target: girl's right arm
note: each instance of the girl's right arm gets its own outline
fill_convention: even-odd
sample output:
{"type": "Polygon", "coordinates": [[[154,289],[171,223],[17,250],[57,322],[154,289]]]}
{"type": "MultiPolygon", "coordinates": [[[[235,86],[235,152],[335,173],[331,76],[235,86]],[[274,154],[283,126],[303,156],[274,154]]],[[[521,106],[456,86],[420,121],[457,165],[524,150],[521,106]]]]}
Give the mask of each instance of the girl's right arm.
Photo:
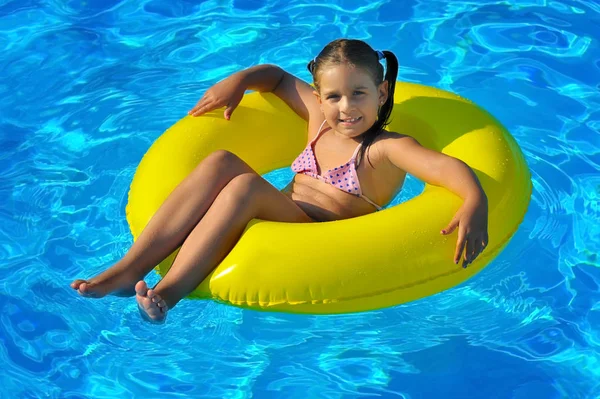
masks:
{"type": "Polygon", "coordinates": [[[315,118],[322,118],[320,110],[313,87],[307,83],[274,65],[265,64],[249,68],[233,74],[209,88],[198,102],[187,114],[194,116],[198,116],[217,108],[226,107],[224,114],[225,119],[229,120],[233,111],[239,104],[246,90],[255,90],[261,92],[272,92],[280,98],[301,117],[307,121],[315,118]]]}

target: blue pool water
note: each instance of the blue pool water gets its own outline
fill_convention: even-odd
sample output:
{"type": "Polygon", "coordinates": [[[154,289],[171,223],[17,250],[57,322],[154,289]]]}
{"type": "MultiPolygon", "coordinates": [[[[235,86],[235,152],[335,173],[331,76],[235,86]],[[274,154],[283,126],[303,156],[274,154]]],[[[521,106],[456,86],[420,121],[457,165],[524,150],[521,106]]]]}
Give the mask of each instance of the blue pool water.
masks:
{"type": "MultiPolygon", "coordinates": [[[[332,2],[257,0],[203,1],[179,0],[0,0],[0,365],[0,397],[9,398],[205,397],[210,398],[600,398],[600,203],[600,48],[600,4],[595,0],[560,1],[540,0],[439,0],[374,1],[336,0],[332,2]],[[507,126],[523,149],[532,172],[534,191],[527,217],[506,250],[480,274],[454,289],[408,304],[360,314],[316,317],[242,310],[207,301],[182,301],[163,327],[142,323],[132,298],[82,299],[67,286],[76,277],[87,277],[104,270],[125,253],[132,241],[124,215],[128,188],[139,160],[155,139],[193,106],[207,88],[234,71],[260,63],[275,63],[308,80],[305,64],[328,42],[340,36],[367,40],[374,48],[394,50],[401,63],[400,79],[448,89],[479,103],[507,126]]],[[[276,185],[291,177],[283,172],[270,175],[276,185]]],[[[408,190],[419,190],[419,183],[412,180],[408,190]]]]}

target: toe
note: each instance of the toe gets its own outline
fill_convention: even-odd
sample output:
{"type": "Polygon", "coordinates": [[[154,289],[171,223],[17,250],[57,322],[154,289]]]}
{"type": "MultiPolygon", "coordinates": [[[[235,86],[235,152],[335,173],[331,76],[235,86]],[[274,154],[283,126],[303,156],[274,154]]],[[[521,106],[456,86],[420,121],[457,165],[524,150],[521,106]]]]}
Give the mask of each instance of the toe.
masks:
{"type": "Polygon", "coordinates": [[[153,290],[148,288],[146,283],[142,280],[135,285],[135,289],[137,296],[138,308],[143,319],[152,323],[164,323],[166,316],[167,309],[166,304],[162,298],[153,290]]]}
{"type": "Polygon", "coordinates": [[[97,298],[102,296],[100,295],[92,289],[92,284],[86,281],[83,281],[79,286],[77,290],[78,294],[81,296],[89,298],[97,298]]]}
{"type": "Polygon", "coordinates": [[[137,295],[144,297],[146,297],[148,292],[148,288],[146,283],[144,282],[146,281],[140,280],[135,286],[135,290],[137,295]]]}
{"type": "Polygon", "coordinates": [[[142,298],[141,303],[144,308],[147,312],[151,312],[154,308],[155,306],[152,301],[152,300],[146,297],[144,298],[142,298]]]}
{"type": "Polygon", "coordinates": [[[153,289],[149,289],[147,295],[148,298],[152,300],[150,301],[157,306],[161,307],[160,306],[159,304],[162,300],[162,297],[154,290],[153,289]]]}
{"type": "Polygon", "coordinates": [[[74,289],[76,289],[77,290],[81,284],[86,282],[86,281],[81,279],[77,279],[72,282],[70,286],[74,289]]]}
{"type": "Polygon", "coordinates": [[[138,297],[138,308],[143,319],[149,322],[159,324],[164,323],[166,316],[166,308],[161,308],[148,297],[138,297]]]}
{"type": "Polygon", "coordinates": [[[86,294],[87,286],[88,288],[88,283],[84,281],[78,286],[78,290],[80,294],[86,294]]]}

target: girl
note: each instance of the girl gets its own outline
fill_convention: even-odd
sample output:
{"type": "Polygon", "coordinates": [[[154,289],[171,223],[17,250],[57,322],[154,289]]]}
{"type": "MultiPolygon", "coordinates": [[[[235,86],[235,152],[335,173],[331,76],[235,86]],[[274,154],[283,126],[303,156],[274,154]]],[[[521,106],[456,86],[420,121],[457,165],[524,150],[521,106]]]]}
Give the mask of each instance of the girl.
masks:
{"type": "Polygon", "coordinates": [[[142,316],[150,322],[163,322],[169,310],[196,287],[220,262],[235,245],[248,222],[254,218],[291,223],[308,223],[352,218],[378,211],[395,196],[402,186],[407,172],[426,182],[447,188],[465,200],[462,206],[441,234],[450,234],[458,227],[458,238],[454,258],[455,264],[463,257],[465,267],[477,257],[487,243],[487,199],[473,171],[461,161],[422,147],[416,140],[406,135],[385,131],[392,110],[398,63],[394,53],[376,51],[363,41],[342,39],[330,42],[308,66],[316,88],[275,66],[261,65],[234,74],[210,88],[188,114],[198,116],[220,107],[226,107],[224,115],[228,121],[247,89],[275,93],[308,123],[309,141],[304,151],[292,165],[295,176],[292,182],[280,193],[241,159],[226,151],[217,151],[208,156],[172,192],[125,256],[112,267],[89,280],[75,280],[71,285],[80,295],[97,298],[109,294],[127,296],[135,294],[142,316]],[[142,279],[154,266],[180,246],[180,250],[170,270],[152,290],[142,279]],[[381,59],[386,61],[387,71],[384,79],[381,59]],[[342,184],[332,172],[345,176],[342,184]]]}

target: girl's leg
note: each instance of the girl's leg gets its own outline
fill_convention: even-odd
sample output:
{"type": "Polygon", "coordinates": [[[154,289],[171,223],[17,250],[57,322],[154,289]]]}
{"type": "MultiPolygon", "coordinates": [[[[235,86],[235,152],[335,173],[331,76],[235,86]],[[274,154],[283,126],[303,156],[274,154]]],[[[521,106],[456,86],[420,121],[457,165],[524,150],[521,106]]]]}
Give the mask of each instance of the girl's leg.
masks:
{"type": "Polygon", "coordinates": [[[110,268],[89,280],[77,279],[70,285],[82,295],[92,297],[101,297],[111,293],[122,296],[130,296],[135,294],[134,285],[164,259],[179,247],[205,214],[221,190],[235,177],[247,173],[255,173],[252,168],[235,155],[222,149],[207,156],[169,195],[124,257],[110,268]]]}
{"type": "Polygon", "coordinates": [[[166,315],[166,311],[174,306],[184,297],[196,288],[221,261],[235,245],[248,223],[255,218],[272,221],[291,222],[312,222],[313,220],[292,200],[255,173],[248,173],[236,177],[221,191],[203,218],[193,230],[183,244],[170,270],[154,289],[148,290],[145,282],[141,281],[136,285],[137,299],[143,316],[150,321],[159,322],[163,321],[166,315]]]}

